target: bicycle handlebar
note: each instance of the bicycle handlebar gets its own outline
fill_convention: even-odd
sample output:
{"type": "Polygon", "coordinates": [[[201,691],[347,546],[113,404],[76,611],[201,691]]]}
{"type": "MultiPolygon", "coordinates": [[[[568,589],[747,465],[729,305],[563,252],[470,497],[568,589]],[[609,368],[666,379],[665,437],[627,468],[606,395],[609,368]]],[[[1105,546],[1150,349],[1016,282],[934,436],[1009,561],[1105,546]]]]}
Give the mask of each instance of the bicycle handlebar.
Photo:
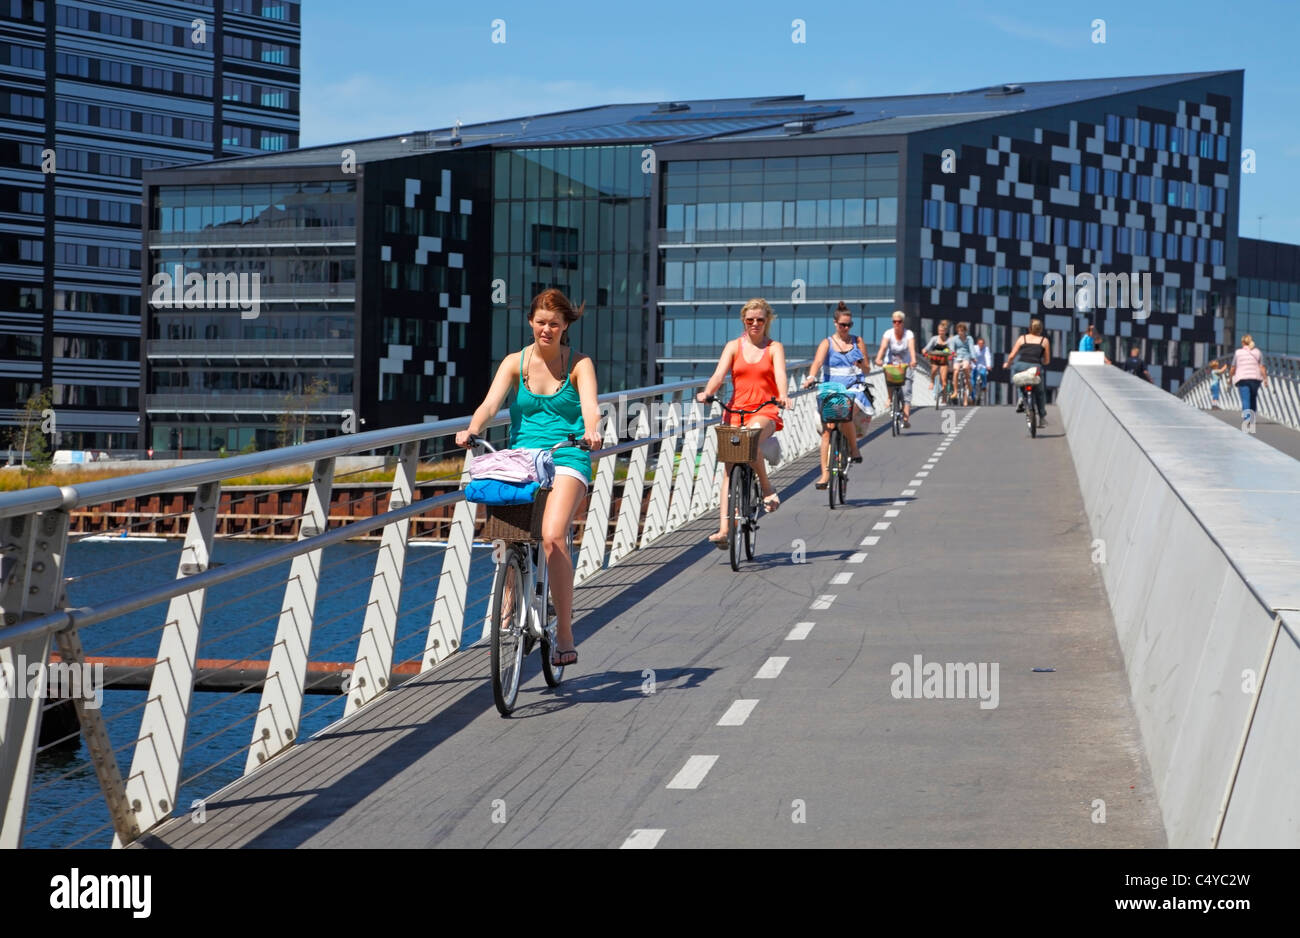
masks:
{"type": "Polygon", "coordinates": [[[705,398],[705,403],[718,403],[721,408],[728,413],[732,414],[745,415],[756,414],[769,404],[775,404],[780,408],[782,406],[777,398],[773,397],[762,403],[756,408],[752,410],[737,409],[731,407],[714,396],[709,396],[705,398]]]}
{"type": "MultiPolygon", "coordinates": [[[[560,448],[571,447],[576,447],[585,451],[590,451],[590,445],[587,441],[577,439],[574,434],[568,434],[567,439],[547,448],[553,453],[560,448]]],[[[488,441],[474,434],[469,434],[466,443],[466,448],[472,448],[476,446],[481,446],[490,452],[498,451],[488,441]]]]}

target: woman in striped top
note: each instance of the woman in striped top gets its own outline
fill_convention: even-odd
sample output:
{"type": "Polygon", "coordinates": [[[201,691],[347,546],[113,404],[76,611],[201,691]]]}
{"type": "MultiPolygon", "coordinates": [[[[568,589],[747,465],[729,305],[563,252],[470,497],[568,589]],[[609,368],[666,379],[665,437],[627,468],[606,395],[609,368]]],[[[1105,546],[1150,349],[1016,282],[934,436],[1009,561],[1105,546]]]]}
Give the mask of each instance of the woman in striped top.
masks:
{"type": "Polygon", "coordinates": [[[1242,431],[1255,434],[1255,417],[1258,401],[1259,389],[1267,380],[1267,374],[1261,351],[1257,349],[1250,334],[1244,334],[1241,339],[1242,347],[1236,350],[1231,370],[1232,381],[1240,392],[1242,407],[1242,431]]]}

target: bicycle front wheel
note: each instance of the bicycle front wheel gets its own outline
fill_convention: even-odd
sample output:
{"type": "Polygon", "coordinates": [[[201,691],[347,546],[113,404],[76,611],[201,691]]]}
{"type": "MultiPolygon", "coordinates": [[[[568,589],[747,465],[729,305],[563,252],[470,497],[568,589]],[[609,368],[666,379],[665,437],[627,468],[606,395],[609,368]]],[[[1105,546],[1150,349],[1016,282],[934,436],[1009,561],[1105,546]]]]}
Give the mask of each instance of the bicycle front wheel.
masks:
{"type": "Polygon", "coordinates": [[[739,567],[743,536],[742,532],[748,515],[746,503],[749,489],[747,476],[748,468],[742,464],[736,464],[731,468],[728,497],[728,544],[731,564],[733,571],[738,571],[739,567]]]}
{"type": "Polygon", "coordinates": [[[838,499],[841,506],[844,506],[850,460],[849,451],[846,439],[842,433],[839,436],[839,469],[837,476],[838,499]]]}
{"type": "Polygon", "coordinates": [[[751,471],[749,475],[750,481],[750,488],[746,508],[746,515],[747,519],[744,530],[744,539],[746,559],[753,561],[756,551],[758,524],[758,518],[763,510],[763,502],[760,485],[756,474],[751,471]]]}
{"type": "Polygon", "coordinates": [[[528,605],[522,559],[517,549],[511,547],[504,562],[498,567],[490,614],[490,652],[493,694],[496,706],[502,716],[509,716],[513,711],[517,697],[524,654],[524,635],[528,605]]]}
{"type": "Polygon", "coordinates": [[[837,425],[833,425],[830,435],[828,450],[828,460],[827,467],[830,474],[829,483],[827,487],[829,507],[832,511],[835,507],[841,467],[840,455],[843,444],[842,436],[837,425]]]}

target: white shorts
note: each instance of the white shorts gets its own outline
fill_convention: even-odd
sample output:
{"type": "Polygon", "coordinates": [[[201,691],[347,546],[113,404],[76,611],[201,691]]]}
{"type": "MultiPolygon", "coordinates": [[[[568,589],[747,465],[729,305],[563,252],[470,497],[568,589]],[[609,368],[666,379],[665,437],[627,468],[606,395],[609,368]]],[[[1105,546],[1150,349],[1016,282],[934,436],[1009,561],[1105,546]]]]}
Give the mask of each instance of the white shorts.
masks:
{"type": "Polygon", "coordinates": [[[562,466],[556,465],[554,469],[556,477],[562,475],[581,480],[584,486],[589,488],[590,482],[589,477],[579,470],[566,466],[562,466]]]}

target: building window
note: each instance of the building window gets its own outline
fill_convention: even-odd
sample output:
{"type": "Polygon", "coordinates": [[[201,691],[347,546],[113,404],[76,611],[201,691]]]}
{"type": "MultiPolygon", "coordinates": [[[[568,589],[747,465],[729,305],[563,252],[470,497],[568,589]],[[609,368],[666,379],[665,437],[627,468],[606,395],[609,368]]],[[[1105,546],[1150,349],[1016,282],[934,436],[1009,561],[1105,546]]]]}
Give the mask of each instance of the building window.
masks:
{"type": "Polygon", "coordinates": [[[1115,198],[1118,194],[1118,171],[1108,169],[1103,172],[1103,186],[1102,195],[1115,198]]]}
{"type": "Polygon", "coordinates": [[[1098,167],[1092,166],[1087,166],[1084,171],[1084,191],[1089,194],[1094,194],[1098,193],[1099,173],[1098,167]]]}
{"type": "Polygon", "coordinates": [[[1079,164],[1071,164],[1069,171],[1069,189],[1076,192],[1080,191],[1081,185],[1081,168],[1079,164]]]}
{"type": "Polygon", "coordinates": [[[1107,113],[1105,120],[1105,140],[1108,142],[1119,142],[1120,138],[1120,116],[1107,113]]]}

